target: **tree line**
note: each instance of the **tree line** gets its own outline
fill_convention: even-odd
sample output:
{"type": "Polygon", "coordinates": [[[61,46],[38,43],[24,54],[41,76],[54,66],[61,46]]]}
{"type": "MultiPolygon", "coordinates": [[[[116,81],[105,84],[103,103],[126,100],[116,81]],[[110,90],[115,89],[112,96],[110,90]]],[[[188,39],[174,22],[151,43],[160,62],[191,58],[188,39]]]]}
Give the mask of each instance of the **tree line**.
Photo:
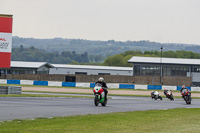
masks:
{"type": "Polygon", "coordinates": [[[32,46],[28,48],[24,48],[23,45],[20,45],[20,48],[14,48],[12,49],[12,53],[11,60],[14,61],[26,61],[41,62],[45,62],[61,64],[65,64],[69,63],[74,64],[84,63],[101,62],[104,60],[104,59],[105,58],[100,55],[88,55],[87,51],[82,54],[77,54],[76,51],[64,51],[60,53],[58,52],[47,52],[44,50],[39,49],[32,46]]]}
{"type": "MultiPolygon", "coordinates": [[[[46,62],[58,64],[75,64],[90,65],[94,65],[115,66],[130,67],[133,65],[127,61],[133,56],[155,57],[160,57],[161,55],[161,51],[151,50],[142,51],[138,50],[131,50],[124,52],[120,54],[116,54],[112,56],[108,56],[105,60],[105,57],[101,55],[90,55],[86,52],[85,52],[81,54],[75,52],[77,51],[65,51],[58,53],[60,52],[47,52],[44,50],[39,49],[32,46],[28,48],[24,48],[21,44],[19,48],[13,48],[12,51],[12,55],[11,60],[14,61],[25,61],[42,62],[46,62]]],[[[175,58],[185,58],[196,59],[200,59],[200,55],[199,53],[195,53],[191,51],[184,51],[178,50],[180,51],[163,51],[162,53],[162,57],[175,58]]]]}
{"type": "MultiPolygon", "coordinates": [[[[141,51],[135,50],[137,51],[127,51],[120,54],[115,54],[117,55],[107,57],[104,62],[103,65],[108,66],[116,66],[131,67],[132,65],[132,64],[127,62],[132,56],[136,56],[153,57],[161,57],[161,52],[159,51],[148,51],[148,50],[143,52],[141,51]]],[[[163,51],[162,53],[162,57],[173,58],[183,58],[196,59],[200,59],[200,55],[199,53],[195,53],[191,51],[163,51]]]]}

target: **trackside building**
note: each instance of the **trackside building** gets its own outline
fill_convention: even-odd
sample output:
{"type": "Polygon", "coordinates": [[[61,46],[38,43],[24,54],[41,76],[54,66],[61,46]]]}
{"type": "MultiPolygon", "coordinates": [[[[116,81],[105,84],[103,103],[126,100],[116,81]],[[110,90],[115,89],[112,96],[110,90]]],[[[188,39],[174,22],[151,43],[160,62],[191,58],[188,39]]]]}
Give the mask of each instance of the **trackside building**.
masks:
{"type": "MultiPolygon", "coordinates": [[[[173,78],[181,77],[186,79],[190,77],[192,82],[191,85],[196,86],[200,86],[200,59],[192,59],[174,58],[170,58],[150,57],[143,57],[133,56],[132,58],[128,60],[129,63],[133,63],[133,76],[137,77],[138,76],[149,76],[153,77],[152,82],[157,76],[158,78],[158,83],[160,79],[161,85],[165,77],[175,77],[173,78]]],[[[185,82],[181,83],[184,84],[184,83],[185,82]]]]}
{"type": "Polygon", "coordinates": [[[120,67],[104,66],[100,66],[84,65],[75,65],[59,64],[52,64],[53,68],[50,68],[49,74],[67,74],[84,75],[121,75],[132,76],[133,74],[133,72],[132,67],[120,67]]]}

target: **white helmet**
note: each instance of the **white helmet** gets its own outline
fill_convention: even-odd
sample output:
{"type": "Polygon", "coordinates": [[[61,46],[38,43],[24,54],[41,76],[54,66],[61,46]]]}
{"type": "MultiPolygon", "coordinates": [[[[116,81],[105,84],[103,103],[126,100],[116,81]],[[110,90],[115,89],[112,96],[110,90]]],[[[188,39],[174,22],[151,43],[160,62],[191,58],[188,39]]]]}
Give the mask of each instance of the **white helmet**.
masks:
{"type": "Polygon", "coordinates": [[[101,76],[98,80],[98,81],[103,82],[104,80],[103,76],[102,78],[101,76]]]}

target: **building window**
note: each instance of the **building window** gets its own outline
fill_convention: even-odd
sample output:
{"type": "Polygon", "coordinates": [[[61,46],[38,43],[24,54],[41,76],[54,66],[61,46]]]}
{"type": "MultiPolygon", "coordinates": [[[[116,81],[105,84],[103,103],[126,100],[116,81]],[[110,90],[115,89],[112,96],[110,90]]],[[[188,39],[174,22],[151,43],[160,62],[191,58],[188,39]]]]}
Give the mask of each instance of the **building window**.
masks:
{"type": "Polygon", "coordinates": [[[188,71],[189,73],[189,68],[187,67],[176,67],[164,66],[163,69],[163,75],[166,76],[186,76],[187,74],[188,71]]]}
{"type": "Polygon", "coordinates": [[[138,65],[134,65],[134,75],[150,76],[155,76],[160,75],[160,67],[158,66],[149,66],[143,65],[145,66],[138,65]]]}
{"type": "MultiPolygon", "coordinates": [[[[134,65],[134,75],[147,76],[160,76],[160,67],[159,65],[155,66],[145,65],[134,65]]],[[[189,73],[189,67],[185,67],[169,66],[163,66],[162,69],[163,76],[186,76],[187,74],[188,71],[189,73]]],[[[199,71],[200,73],[200,68],[199,71]]]]}
{"type": "Polygon", "coordinates": [[[5,70],[0,70],[1,75],[2,74],[5,74],[5,70]]]}
{"type": "Polygon", "coordinates": [[[98,73],[98,75],[110,75],[110,73],[98,73]]]}
{"type": "Polygon", "coordinates": [[[87,72],[75,72],[75,75],[87,75],[87,72]]]}
{"type": "Polygon", "coordinates": [[[192,72],[200,72],[200,66],[193,66],[192,68],[192,72]]]}

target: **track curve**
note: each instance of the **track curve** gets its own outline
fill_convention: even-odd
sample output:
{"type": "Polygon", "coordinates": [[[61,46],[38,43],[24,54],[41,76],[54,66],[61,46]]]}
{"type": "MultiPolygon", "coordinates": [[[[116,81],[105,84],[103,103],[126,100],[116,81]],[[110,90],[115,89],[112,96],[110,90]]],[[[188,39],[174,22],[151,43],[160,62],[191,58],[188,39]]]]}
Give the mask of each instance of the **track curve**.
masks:
{"type": "Polygon", "coordinates": [[[141,97],[113,96],[111,100],[110,98],[106,107],[99,106],[97,107],[95,106],[92,98],[65,98],[39,97],[1,97],[0,100],[0,121],[3,121],[17,119],[32,119],[41,117],[45,117],[50,118],[48,117],[65,116],[75,115],[96,114],[104,113],[121,112],[131,111],[144,110],[158,110],[162,109],[183,108],[200,108],[200,99],[195,99],[193,100],[191,105],[186,105],[184,101],[181,99],[175,99],[175,101],[170,101],[164,97],[163,101],[157,100],[153,100],[148,97],[141,97]]]}

